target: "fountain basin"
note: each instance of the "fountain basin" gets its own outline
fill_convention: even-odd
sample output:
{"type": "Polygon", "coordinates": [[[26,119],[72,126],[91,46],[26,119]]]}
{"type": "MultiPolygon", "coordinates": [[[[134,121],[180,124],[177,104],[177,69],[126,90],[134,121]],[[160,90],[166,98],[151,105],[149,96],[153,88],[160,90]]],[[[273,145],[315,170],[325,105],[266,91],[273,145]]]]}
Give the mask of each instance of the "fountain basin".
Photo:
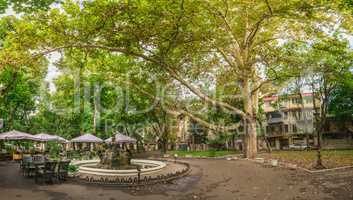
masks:
{"type": "MultiPolygon", "coordinates": [[[[86,160],[82,161],[77,161],[73,163],[79,167],[78,173],[80,174],[101,176],[114,177],[126,177],[137,176],[139,170],[135,169],[128,169],[124,170],[118,169],[106,169],[98,168],[97,165],[100,161],[101,160],[86,160]]],[[[141,166],[141,175],[146,175],[158,172],[164,168],[166,167],[166,163],[160,161],[150,160],[136,159],[132,159],[131,162],[132,165],[137,165],[141,166]]]]}

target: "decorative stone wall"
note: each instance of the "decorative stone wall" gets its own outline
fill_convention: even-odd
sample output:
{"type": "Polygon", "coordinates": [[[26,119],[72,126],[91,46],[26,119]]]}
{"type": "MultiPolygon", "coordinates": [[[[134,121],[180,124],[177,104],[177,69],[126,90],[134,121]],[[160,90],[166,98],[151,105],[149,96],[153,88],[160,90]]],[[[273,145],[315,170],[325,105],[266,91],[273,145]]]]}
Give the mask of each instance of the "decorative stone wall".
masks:
{"type": "Polygon", "coordinates": [[[152,173],[142,174],[138,175],[136,172],[131,174],[125,175],[100,175],[99,172],[95,174],[83,173],[78,172],[77,178],[82,182],[93,184],[113,185],[122,186],[131,186],[148,185],[169,182],[173,180],[187,175],[190,170],[190,167],[188,163],[181,162],[164,161],[166,165],[162,170],[156,171],[152,173]]]}

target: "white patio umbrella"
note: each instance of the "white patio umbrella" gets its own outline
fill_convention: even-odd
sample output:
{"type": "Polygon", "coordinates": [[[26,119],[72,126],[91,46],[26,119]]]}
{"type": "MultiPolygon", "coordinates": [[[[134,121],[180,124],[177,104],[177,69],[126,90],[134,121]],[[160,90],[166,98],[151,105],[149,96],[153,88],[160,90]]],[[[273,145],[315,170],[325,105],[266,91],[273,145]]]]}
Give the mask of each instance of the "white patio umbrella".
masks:
{"type": "Polygon", "coordinates": [[[46,142],[51,141],[55,141],[63,143],[69,142],[67,140],[59,136],[47,134],[45,133],[41,133],[34,136],[38,141],[46,142]]]}
{"type": "MultiPolygon", "coordinates": [[[[94,148],[94,144],[97,143],[101,143],[105,142],[101,139],[91,134],[85,134],[83,135],[82,135],[71,140],[70,142],[75,143],[86,143],[90,144],[90,149],[94,148]]],[[[75,144],[74,147],[75,149],[75,144]]]]}
{"type": "Polygon", "coordinates": [[[55,136],[58,138],[59,142],[65,143],[69,143],[69,140],[66,139],[60,136],[55,136]]]}
{"type": "MultiPolygon", "coordinates": [[[[15,130],[10,130],[12,131],[5,132],[0,134],[0,140],[9,141],[13,141],[28,140],[37,141],[37,140],[33,135],[26,133],[15,130]]],[[[13,157],[14,160],[18,160],[22,158],[22,156],[18,156],[17,154],[14,154],[13,157]]]]}
{"type": "Polygon", "coordinates": [[[37,139],[36,140],[41,142],[42,143],[41,148],[43,150],[47,149],[46,148],[46,143],[49,142],[54,141],[52,142],[66,143],[67,141],[67,140],[59,136],[47,134],[45,133],[39,133],[41,134],[37,134],[33,136],[37,139]]]}
{"type": "MultiPolygon", "coordinates": [[[[133,138],[122,134],[120,133],[116,133],[113,137],[115,137],[115,143],[121,144],[124,143],[136,143],[136,139],[133,138]]],[[[112,137],[111,137],[105,140],[106,143],[111,143],[112,141],[112,137]]]]}
{"type": "Polygon", "coordinates": [[[71,140],[71,142],[82,143],[102,143],[103,141],[103,140],[91,134],[85,134],[83,135],[82,135],[71,140]]]}
{"type": "Polygon", "coordinates": [[[37,141],[37,138],[30,134],[22,132],[16,130],[12,130],[12,131],[5,132],[0,134],[0,140],[32,140],[37,141]]]}

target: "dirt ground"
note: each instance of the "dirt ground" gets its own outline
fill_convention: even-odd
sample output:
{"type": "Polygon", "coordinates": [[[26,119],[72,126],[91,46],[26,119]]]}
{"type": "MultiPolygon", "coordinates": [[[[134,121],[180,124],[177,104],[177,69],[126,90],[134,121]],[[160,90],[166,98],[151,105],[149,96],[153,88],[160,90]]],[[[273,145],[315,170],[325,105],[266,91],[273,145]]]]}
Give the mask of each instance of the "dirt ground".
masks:
{"type": "Polygon", "coordinates": [[[67,200],[71,199],[104,200],[157,200],[161,199],[180,200],[213,200],[255,200],[259,199],[266,200],[327,200],[331,199],[340,200],[353,200],[353,170],[349,170],[312,175],[302,171],[290,170],[279,168],[266,167],[259,164],[248,161],[238,160],[226,161],[228,160],[199,160],[196,159],[192,160],[187,160],[191,165],[192,170],[189,176],[179,179],[175,182],[163,185],[158,185],[140,188],[121,188],[109,186],[90,185],[82,184],[72,181],[61,184],[43,185],[39,185],[35,184],[33,179],[23,178],[20,174],[18,163],[0,162],[0,200],[19,200],[23,199],[30,200],[67,200]]]}

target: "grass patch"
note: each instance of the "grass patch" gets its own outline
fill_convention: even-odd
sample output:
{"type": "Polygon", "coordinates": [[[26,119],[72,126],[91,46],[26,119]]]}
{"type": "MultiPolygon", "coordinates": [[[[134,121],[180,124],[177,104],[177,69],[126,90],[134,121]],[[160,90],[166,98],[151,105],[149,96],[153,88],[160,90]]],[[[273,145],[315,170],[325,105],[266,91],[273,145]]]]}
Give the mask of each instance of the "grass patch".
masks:
{"type": "Polygon", "coordinates": [[[232,155],[237,154],[237,151],[231,151],[233,150],[225,151],[221,151],[209,150],[207,151],[168,151],[168,154],[172,156],[175,154],[176,154],[180,157],[184,157],[188,156],[195,157],[219,157],[228,155],[232,155]]]}
{"type": "MultiPolygon", "coordinates": [[[[316,161],[317,155],[317,151],[275,151],[270,154],[270,153],[259,154],[259,157],[263,157],[267,159],[276,159],[282,161],[291,163],[296,164],[301,167],[303,167],[308,169],[312,169],[316,161]]],[[[322,160],[325,167],[330,168],[349,166],[353,165],[353,150],[321,150],[322,160]]]]}

